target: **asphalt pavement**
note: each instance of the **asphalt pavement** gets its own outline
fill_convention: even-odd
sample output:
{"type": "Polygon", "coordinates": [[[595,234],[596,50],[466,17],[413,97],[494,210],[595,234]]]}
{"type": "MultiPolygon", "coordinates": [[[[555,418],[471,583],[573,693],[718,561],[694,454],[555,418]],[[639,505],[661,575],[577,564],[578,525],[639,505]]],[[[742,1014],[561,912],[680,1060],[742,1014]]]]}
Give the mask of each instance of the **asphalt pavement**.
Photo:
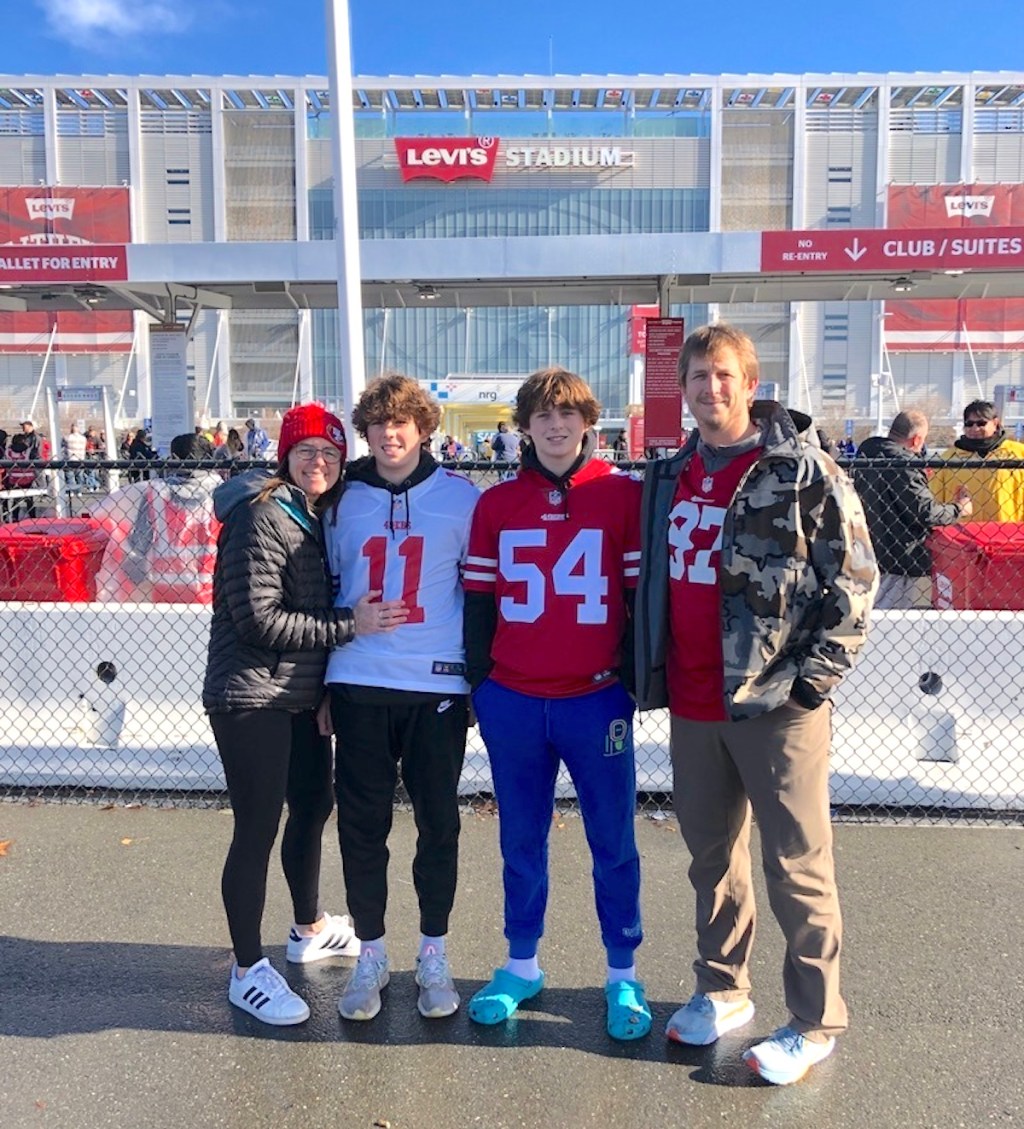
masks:
{"type": "MultiPolygon", "coordinates": [[[[838,825],[836,852],[846,929],[843,974],[852,1026],[832,1057],[794,1087],[772,1088],[741,1062],[741,1051],[786,1019],[781,997],[782,942],[763,895],[753,971],[757,1013],[751,1026],[703,1050],[666,1044],[664,1022],[692,990],[693,900],[686,878],[687,857],[673,820],[638,817],[646,938],[637,963],[656,1017],[653,1035],[637,1044],[616,1044],[604,1033],[603,954],[598,937],[583,828],[576,814],[557,815],[552,826],[552,897],[541,959],[549,985],[514,1021],[498,1029],[478,1028],[464,1013],[428,1022],[415,1011],[416,917],[410,871],[414,832],[410,814],[398,811],[393,832],[388,940],[394,974],[379,1018],[363,1025],[340,1020],[335,1004],[350,961],[337,959],[304,968],[285,966],[284,947],[291,913],[275,856],[265,917],[267,953],[309,1003],[313,1017],[298,1028],[270,1028],[230,1007],[225,997],[230,960],[218,878],[232,827],[229,811],[2,803],[0,814],[0,1129],[290,1129],[302,1126],[347,1129],[591,1129],[707,1129],[724,1126],[835,1129],[950,1129],[1024,1125],[1024,1076],[1019,1049],[1024,990],[1020,950],[1024,833],[1021,828],[873,825],[838,825]]],[[[504,958],[496,815],[465,809],[460,884],[448,947],[459,989],[466,1000],[504,958]]],[[[344,899],[332,821],[325,835],[324,898],[328,910],[342,912],[344,899]]]]}

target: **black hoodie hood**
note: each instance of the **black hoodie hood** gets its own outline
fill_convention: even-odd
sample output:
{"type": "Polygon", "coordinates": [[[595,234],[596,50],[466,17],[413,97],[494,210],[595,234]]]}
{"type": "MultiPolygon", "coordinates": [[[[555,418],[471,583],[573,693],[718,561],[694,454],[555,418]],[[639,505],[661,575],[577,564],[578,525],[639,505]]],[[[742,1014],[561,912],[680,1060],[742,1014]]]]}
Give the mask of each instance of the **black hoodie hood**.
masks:
{"type": "Polygon", "coordinates": [[[1001,429],[989,437],[977,438],[962,436],[955,441],[954,447],[969,453],[986,456],[996,450],[1007,438],[1005,429],[1001,429]]]}
{"type": "Polygon", "coordinates": [[[391,502],[391,511],[389,522],[392,540],[396,536],[395,513],[396,501],[400,496],[404,496],[404,503],[406,530],[411,532],[413,519],[408,492],[425,481],[440,468],[440,463],[423,447],[417,465],[406,479],[399,483],[390,482],[379,474],[374,456],[367,456],[348,463],[345,473],[345,481],[362,483],[374,488],[385,490],[389,494],[391,502]]]}
{"type": "Polygon", "coordinates": [[[383,478],[377,470],[375,457],[365,456],[348,463],[345,470],[345,480],[364,483],[373,487],[386,490],[393,494],[401,494],[406,492],[427,479],[440,465],[426,449],[421,449],[419,462],[410,475],[400,483],[393,483],[383,478]]]}

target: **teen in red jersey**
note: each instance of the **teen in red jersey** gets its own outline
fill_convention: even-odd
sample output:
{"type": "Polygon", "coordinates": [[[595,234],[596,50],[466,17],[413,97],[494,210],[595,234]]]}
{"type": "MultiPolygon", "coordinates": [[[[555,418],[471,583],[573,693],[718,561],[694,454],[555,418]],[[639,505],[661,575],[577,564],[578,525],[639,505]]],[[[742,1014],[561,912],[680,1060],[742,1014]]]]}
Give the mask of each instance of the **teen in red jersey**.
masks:
{"type": "Polygon", "coordinates": [[[617,1040],[639,1039],[650,1031],[651,1015],[635,970],[634,953],[642,938],[639,904],[639,863],[634,834],[635,784],[632,726],[634,704],[619,678],[632,647],[624,647],[639,559],[639,483],[593,456],[600,406],[585,381],[562,368],[533,373],[517,393],[515,423],[526,437],[519,474],[485,492],[475,511],[464,578],[467,672],[499,802],[508,961],[469,1003],[470,1018],[482,1024],[499,1024],[544,986],[537,955],[544,922],[548,887],[547,846],[558,766],[564,762],[574,783],[592,854],[596,904],[607,961],[607,1030],[617,1040]]]}

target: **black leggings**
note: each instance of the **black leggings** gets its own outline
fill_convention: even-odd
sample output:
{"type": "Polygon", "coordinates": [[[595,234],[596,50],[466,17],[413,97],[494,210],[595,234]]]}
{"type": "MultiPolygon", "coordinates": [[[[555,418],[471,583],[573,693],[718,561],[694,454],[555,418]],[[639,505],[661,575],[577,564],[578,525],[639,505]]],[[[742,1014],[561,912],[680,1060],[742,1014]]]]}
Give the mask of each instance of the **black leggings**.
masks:
{"type": "Polygon", "coordinates": [[[319,888],[322,832],[333,806],[330,740],[319,735],[313,711],[297,713],[268,709],[210,714],[210,721],[223,765],[234,816],[234,832],[222,875],[222,894],[236,961],[241,968],[251,966],[262,958],[261,929],[269,861],[285,800],[289,806],[281,847],[282,868],[291,894],[295,923],[308,924],[320,919],[319,888]]]}

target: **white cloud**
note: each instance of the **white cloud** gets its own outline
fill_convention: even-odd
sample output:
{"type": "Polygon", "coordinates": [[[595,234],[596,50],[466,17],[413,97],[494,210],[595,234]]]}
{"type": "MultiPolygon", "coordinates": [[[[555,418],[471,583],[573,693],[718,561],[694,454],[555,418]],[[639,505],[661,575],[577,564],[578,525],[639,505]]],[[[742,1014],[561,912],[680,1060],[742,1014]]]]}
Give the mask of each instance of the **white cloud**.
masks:
{"type": "Polygon", "coordinates": [[[155,33],[171,33],[183,31],[191,21],[190,4],[180,0],[173,2],[166,0],[36,0],[36,4],[43,12],[51,31],[60,38],[77,45],[89,44],[98,46],[111,37],[121,41],[155,33]]]}

